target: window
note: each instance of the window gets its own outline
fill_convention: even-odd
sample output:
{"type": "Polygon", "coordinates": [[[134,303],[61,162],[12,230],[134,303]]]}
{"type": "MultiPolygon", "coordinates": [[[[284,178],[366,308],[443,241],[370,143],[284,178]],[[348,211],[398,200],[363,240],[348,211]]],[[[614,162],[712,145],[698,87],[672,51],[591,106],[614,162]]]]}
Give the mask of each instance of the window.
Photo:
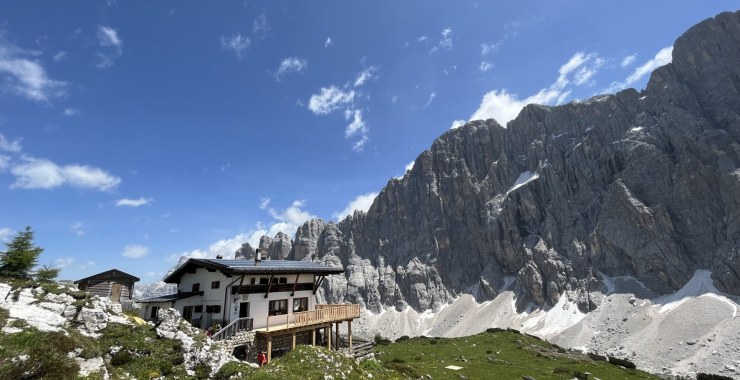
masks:
{"type": "Polygon", "coordinates": [[[284,300],[274,300],[269,302],[269,306],[268,315],[272,316],[273,315],[282,315],[287,314],[287,299],[282,299],[284,300]]]}
{"type": "Polygon", "coordinates": [[[220,313],[221,311],[221,305],[207,305],[206,308],[206,313],[220,313]]]}
{"type": "Polygon", "coordinates": [[[194,283],[192,286],[192,292],[195,293],[199,292],[200,290],[200,284],[198,283],[194,283]]]}
{"type": "Polygon", "coordinates": [[[294,298],[293,301],[293,313],[298,312],[307,311],[308,309],[308,300],[307,296],[302,298],[294,298]]]}
{"type": "Polygon", "coordinates": [[[213,281],[211,284],[211,289],[219,289],[220,285],[220,281],[213,281]]]}
{"type": "Polygon", "coordinates": [[[253,285],[256,283],[256,279],[255,278],[251,278],[250,280],[250,284],[253,285]]]}
{"type": "Polygon", "coordinates": [[[287,284],[287,277],[283,277],[279,278],[279,283],[282,284],[287,284]]]}
{"type": "Polygon", "coordinates": [[[194,313],[202,313],[203,311],[203,305],[197,305],[199,306],[195,306],[194,311],[194,313]]]}
{"type": "Polygon", "coordinates": [[[265,285],[269,283],[269,279],[267,278],[260,278],[259,284],[261,285],[265,285]]]}
{"type": "Polygon", "coordinates": [[[278,284],[278,280],[280,279],[276,278],[273,277],[271,280],[271,283],[274,284],[278,284]]]}

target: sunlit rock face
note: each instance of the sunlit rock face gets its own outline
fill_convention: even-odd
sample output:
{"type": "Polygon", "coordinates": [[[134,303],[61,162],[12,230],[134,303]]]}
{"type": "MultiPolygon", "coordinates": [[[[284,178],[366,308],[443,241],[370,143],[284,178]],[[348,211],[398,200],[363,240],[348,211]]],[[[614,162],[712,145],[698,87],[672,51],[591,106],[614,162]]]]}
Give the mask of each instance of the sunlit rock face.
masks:
{"type": "Polygon", "coordinates": [[[564,294],[584,312],[594,309],[601,300],[591,294],[604,287],[601,276],[632,276],[657,295],[672,292],[684,286],[697,269],[708,269],[719,291],[740,295],[740,29],[740,13],[722,13],[691,28],[674,43],[673,62],[654,71],[646,89],[640,93],[632,89],[555,107],[530,105],[505,127],[492,120],[473,121],[442,135],[416,159],[412,169],[401,178],[390,180],[366,213],[358,212],[337,223],[312,220],[300,227],[290,249],[284,236],[259,243],[270,256],[342,264],[346,275],[326,280],[323,295],[330,302],[351,301],[377,312],[387,306],[420,310],[437,308],[463,293],[472,294],[479,301],[493,298],[507,287],[516,292],[516,309],[554,306],[564,294]]]}

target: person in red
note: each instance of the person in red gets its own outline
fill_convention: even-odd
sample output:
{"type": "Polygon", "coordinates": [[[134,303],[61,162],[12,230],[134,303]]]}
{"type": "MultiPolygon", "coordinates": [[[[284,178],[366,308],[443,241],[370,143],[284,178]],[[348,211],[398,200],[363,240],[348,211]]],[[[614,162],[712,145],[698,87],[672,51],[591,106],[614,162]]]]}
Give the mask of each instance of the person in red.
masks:
{"type": "Polygon", "coordinates": [[[263,365],[267,364],[267,358],[264,352],[265,351],[260,351],[257,356],[257,360],[260,367],[265,366],[263,365]]]}

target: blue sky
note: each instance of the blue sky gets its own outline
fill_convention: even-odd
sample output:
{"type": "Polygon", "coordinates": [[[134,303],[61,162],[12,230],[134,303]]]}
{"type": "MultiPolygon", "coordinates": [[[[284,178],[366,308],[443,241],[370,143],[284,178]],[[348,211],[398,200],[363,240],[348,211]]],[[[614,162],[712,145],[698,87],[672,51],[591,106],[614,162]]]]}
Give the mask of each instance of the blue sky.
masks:
{"type": "Polygon", "coordinates": [[[624,1],[607,3],[590,1],[496,2],[447,1],[205,2],[74,2],[8,1],[0,3],[0,240],[7,241],[26,225],[34,227],[37,243],[46,249],[39,262],[62,268],[60,278],[75,279],[115,267],[142,278],[143,282],[155,281],[183,255],[206,256],[232,252],[245,241],[257,242],[261,234],[290,233],[311,216],[335,221],[354,209],[366,209],[389,179],[404,174],[408,165],[442,133],[468,119],[494,117],[504,125],[528,102],[561,104],[628,87],[643,89],[652,69],[669,61],[672,42],[692,24],[738,5],[730,1],[624,1]]]}

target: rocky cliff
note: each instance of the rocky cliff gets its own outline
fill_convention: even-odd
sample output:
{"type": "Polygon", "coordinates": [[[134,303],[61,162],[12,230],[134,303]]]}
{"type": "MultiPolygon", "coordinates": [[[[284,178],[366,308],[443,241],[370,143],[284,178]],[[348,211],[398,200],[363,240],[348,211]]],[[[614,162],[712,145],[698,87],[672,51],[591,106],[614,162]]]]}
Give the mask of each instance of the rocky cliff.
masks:
{"type": "MultiPolygon", "coordinates": [[[[292,243],[285,235],[261,241],[259,246],[273,258],[329,261],[343,264],[347,276],[329,279],[325,296],[330,302],[354,301],[375,312],[387,305],[418,310],[435,309],[462,293],[473,294],[478,300],[491,299],[507,288],[516,291],[519,310],[532,303],[539,308],[555,304],[564,293],[584,311],[592,310],[598,301],[590,292],[602,288],[604,276],[633,276],[658,295],[682,288],[698,268],[711,270],[713,281],[721,291],[740,295],[740,12],[720,14],[693,27],[674,43],[673,62],[654,71],[645,91],[627,90],[557,107],[529,105],[504,128],[494,120],[472,121],[439,137],[402,178],[390,180],[366,213],[357,212],[338,223],[310,220],[299,229],[292,243]]],[[[245,258],[252,248],[244,247],[245,258]]]]}

